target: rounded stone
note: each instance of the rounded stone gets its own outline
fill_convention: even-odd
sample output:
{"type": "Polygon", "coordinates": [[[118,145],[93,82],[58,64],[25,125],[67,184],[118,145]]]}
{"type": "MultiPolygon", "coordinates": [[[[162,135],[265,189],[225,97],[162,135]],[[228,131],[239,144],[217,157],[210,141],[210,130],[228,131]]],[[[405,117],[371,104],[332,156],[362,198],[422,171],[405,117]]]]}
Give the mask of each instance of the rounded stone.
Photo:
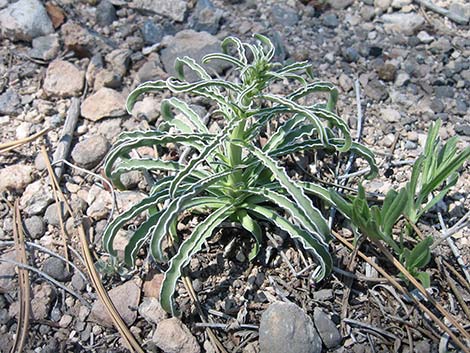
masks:
{"type": "Polygon", "coordinates": [[[105,156],[109,149],[110,145],[106,138],[100,135],[95,135],[76,144],[72,151],[71,155],[74,161],[80,166],[86,168],[92,168],[99,164],[105,156]]]}
{"type": "Polygon", "coordinates": [[[55,279],[59,281],[64,282],[68,280],[70,276],[70,272],[66,269],[65,264],[61,259],[55,257],[51,257],[47,259],[46,259],[43,264],[43,271],[50,276],[55,279]]]}
{"type": "Polygon", "coordinates": [[[80,94],[82,91],[84,84],[85,73],[77,68],[76,66],[68,62],[61,60],[57,60],[50,63],[46,73],[46,76],[43,87],[46,92],[51,95],[56,95],[62,97],[68,97],[80,94]]]}
{"type": "Polygon", "coordinates": [[[294,353],[320,353],[322,350],[322,342],[315,328],[311,318],[299,307],[292,303],[275,302],[269,306],[267,310],[262,314],[259,331],[259,337],[260,353],[283,353],[287,352],[294,353]]]}
{"type": "Polygon", "coordinates": [[[37,239],[41,237],[44,233],[45,230],[44,223],[41,217],[37,216],[33,216],[24,220],[24,224],[25,228],[28,233],[33,239],[37,239]]]}

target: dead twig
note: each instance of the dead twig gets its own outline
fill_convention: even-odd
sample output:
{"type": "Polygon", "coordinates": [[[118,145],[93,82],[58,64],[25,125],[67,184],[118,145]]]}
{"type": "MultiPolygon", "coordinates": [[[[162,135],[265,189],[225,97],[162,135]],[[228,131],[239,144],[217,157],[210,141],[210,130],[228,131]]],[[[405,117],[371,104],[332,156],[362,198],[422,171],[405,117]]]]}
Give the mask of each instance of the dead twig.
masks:
{"type": "Polygon", "coordinates": [[[456,282],[450,275],[450,274],[446,268],[444,268],[443,264],[443,260],[441,256],[437,257],[436,262],[440,271],[444,274],[444,277],[449,287],[452,291],[457,300],[465,313],[468,319],[470,319],[470,310],[468,306],[462,296],[461,292],[457,287],[456,282]]]}
{"type": "Polygon", "coordinates": [[[470,283],[467,281],[465,279],[455,268],[446,261],[442,259],[443,264],[447,267],[447,269],[451,271],[459,280],[460,284],[464,287],[469,291],[470,291],[470,283]]]}
{"type": "Polygon", "coordinates": [[[18,315],[18,319],[15,342],[10,352],[22,352],[27,338],[30,319],[30,310],[31,290],[28,270],[23,267],[26,266],[27,262],[26,252],[24,242],[24,235],[19,207],[19,201],[15,200],[13,211],[14,224],[13,231],[14,238],[18,263],[19,300],[20,306],[18,315]]]}
{"type": "MultiPolygon", "coordinates": [[[[383,244],[378,241],[374,241],[374,243],[385,255],[388,259],[418,290],[443,316],[447,318],[452,325],[467,339],[470,339],[470,335],[450,313],[428,293],[424,287],[415,279],[399,261],[395,259],[393,255],[390,252],[383,244]]],[[[470,352],[470,348],[466,347],[466,352],[470,352]]]]}
{"type": "MultiPolygon", "coordinates": [[[[357,274],[347,271],[341,269],[337,267],[333,267],[333,272],[334,272],[343,276],[354,279],[354,280],[367,282],[378,283],[388,282],[388,279],[384,277],[370,277],[363,275],[357,274]]],[[[403,281],[400,279],[395,279],[398,281],[403,281]]]]}
{"type": "MultiPolygon", "coordinates": [[[[70,259],[69,259],[67,243],[68,243],[68,238],[63,217],[63,205],[59,199],[57,191],[53,184],[55,183],[51,178],[50,182],[53,192],[56,207],[56,211],[59,219],[60,231],[64,255],[67,261],[66,266],[68,271],[70,269],[69,266],[70,259]]],[[[50,161],[49,160],[44,144],[41,148],[41,152],[44,160],[50,161]]]]}
{"type": "MultiPolygon", "coordinates": [[[[353,279],[348,277],[345,281],[345,289],[343,294],[342,303],[341,317],[342,321],[341,326],[343,333],[346,333],[346,329],[344,321],[348,316],[349,304],[349,299],[353,283],[353,279]]],[[[357,252],[363,239],[359,239],[358,242],[357,250],[353,251],[346,269],[350,272],[354,272],[355,268],[356,268],[357,262],[355,261],[357,256],[357,252]]]]}
{"type": "Polygon", "coordinates": [[[72,98],[70,107],[67,113],[67,115],[61,135],[60,139],[57,146],[56,150],[53,155],[53,164],[55,164],[55,169],[54,167],[55,174],[58,180],[60,180],[64,169],[64,164],[58,161],[67,159],[70,149],[71,144],[73,137],[74,132],[80,115],[80,99],[76,97],[72,98]]]}
{"type": "Polygon", "coordinates": [[[349,326],[354,326],[366,328],[372,332],[373,332],[382,336],[386,336],[386,337],[394,340],[399,339],[397,336],[387,331],[371,325],[360,321],[347,318],[343,319],[345,323],[351,325],[349,326]]]}

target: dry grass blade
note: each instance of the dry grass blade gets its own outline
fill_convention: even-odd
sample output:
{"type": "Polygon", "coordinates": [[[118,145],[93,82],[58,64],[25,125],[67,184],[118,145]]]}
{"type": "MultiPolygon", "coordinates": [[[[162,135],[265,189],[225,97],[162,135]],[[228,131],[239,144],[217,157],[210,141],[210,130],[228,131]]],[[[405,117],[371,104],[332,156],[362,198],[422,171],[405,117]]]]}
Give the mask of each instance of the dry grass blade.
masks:
{"type": "Polygon", "coordinates": [[[445,272],[445,277],[448,284],[455,296],[461,307],[465,313],[468,319],[470,319],[470,309],[463,298],[460,292],[455,283],[454,279],[450,277],[450,275],[446,270],[445,272]]]}
{"type": "Polygon", "coordinates": [[[0,144],[0,153],[5,153],[11,150],[19,147],[22,145],[32,141],[40,137],[45,134],[51,130],[51,128],[45,128],[37,133],[30,136],[26,138],[0,144]]]}
{"type": "Polygon", "coordinates": [[[395,259],[395,258],[385,246],[378,241],[374,242],[385,255],[388,259],[419,291],[429,302],[433,304],[440,313],[447,318],[452,325],[467,339],[470,340],[470,335],[450,313],[428,293],[424,287],[419,283],[399,261],[395,259]]]}
{"type": "MultiPolygon", "coordinates": [[[[358,250],[358,255],[372,266],[382,275],[388,279],[393,286],[399,290],[402,294],[407,296],[424,312],[445,332],[451,337],[454,342],[463,352],[470,353],[470,348],[467,347],[436,315],[423,304],[404,287],[402,286],[391,276],[382,268],[374,262],[368,258],[365,254],[358,250]]],[[[348,241],[335,231],[332,231],[332,234],[342,243],[352,251],[354,252],[355,246],[348,241]]],[[[469,334],[464,331],[465,333],[465,338],[469,334]]],[[[426,298],[429,296],[425,290],[426,298]]],[[[459,324],[459,326],[463,331],[463,329],[459,324]]],[[[435,302],[433,299],[433,305],[435,302]]]]}
{"type": "Polygon", "coordinates": [[[133,352],[144,353],[144,351],[139,344],[126,325],[115,307],[102,283],[99,275],[96,270],[82,221],[78,219],[71,208],[60,188],[46,151],[43,145],[41,152],[42,152],[45,161],[53,189],[57,199],[61,198],[67,211],[75,219],[83,254],[85,261],[87,270],[91,279],[92,284],[96,291],[105,308],[112,319],[116,328],[128,346],[133,352]]]}
{"type": "Polygon", "coordinates": [[[459,283],[469,291],[470,291],[470,283],[467,281],[465,279],[452,265],[447,262],[448,261],[443,260],[443,263],[447,269],[453,273],[457,278],[459,281],[459,283]]]}
{"type": "MultiPolygon", "coordinates": [[[[14,344],[10,352],[22,352],[27,339],[30,316],[30,298],[31,300],[29,273],[28,270],[18,267],[19,296],[20,310],[19,308],[16,336],[14,344]]],[[[18,205],[18,200],[16,200],[13,209],[14,221],[13,232],[18,263],[27,265],[27,260],[24,239],[24,234],[21,220],[21,216],[18,205]]]]}

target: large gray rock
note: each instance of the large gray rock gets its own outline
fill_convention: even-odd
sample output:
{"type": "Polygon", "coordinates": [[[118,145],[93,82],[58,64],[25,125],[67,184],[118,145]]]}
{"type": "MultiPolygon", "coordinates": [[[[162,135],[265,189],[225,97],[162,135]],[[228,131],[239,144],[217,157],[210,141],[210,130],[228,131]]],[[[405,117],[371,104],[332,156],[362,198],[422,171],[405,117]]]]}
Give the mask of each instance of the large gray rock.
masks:
{"type": "Polygon", "coordinates": [[[322,349],[322,342],[315,328],[311,318],[299,307],[292,303],[275,302],[269,306],[267,310],[262,314],[259,331],[259,337],[260,353],[321,353],[322,349]]]}
{"type": "Polygon", "coordinates": [[[317,307],[314,310],[314,323],[317,330],[324,344],[328,349],[332,349],[338,346],[341,342],[342,338],[340,333],[338,329],[334,323],[324,311],[317,307]]]}
{"type": "MultiPolygon", "coordinates": [[[[214,36],[206,32],[198,32],[191,30],[184,30],[177,33],[174,37],[172,36],[165,37],[162,43],[166,48],[161,51],[161,58],[165,71],[171,75],[176,77],[176,72],[174,66],[176,58],[186,56],[193,58],[196,62],[201,63],[203,57],[208,54],[216,52],[221,52],[220,47],[220,41],[214,36]]],[[[202,65],[210,72],[214,69],[218,74],[222,73],[224,69],[228,67],[226,63],[219,61],[215,61],[207,65],[202,65]]],[[[198,76],[191,71],[185,69],[186,79],[192,81],[197,80],[198,76]]]]}
{"type": "MultiPolygon", "coordinates": [[[[4,261],[0,261],[0,291],[5,292],[11,291],[16,289],[18,285],[16,281],[16,267],[14,264],[4,261]]],[[[17,261],[16,250],[12,250],[1,254],[0,259],[13,261],[17,261]]]]}
{"type": "Polygon", "coordinates": [[[168,17],[178,22],[183,22],[187,8],[187,0],[170,0],[172,1],[164,0],[133,0],[129,7],[139,10],[149,11],[157,14],[163,16],[168,17]]]}
{"type": "Polygon", "coordinates": [[[283,5],[278,4],[274,4],[271,9],[272,20],[273,19],[275,23],[285,26],[293,26],[297,24],[299,20],[299,16],[298,11],[291,7],[283,5]]]}
{"type": "Polygon", "coordinates": [[[86,168],[92,168],[99,164],[99,163],[105,156],[109,149],[110,145],[106,138],[100,135],[96,135],[88,138],[76,144],[71,153],[73,160],[80,166],[86,168]]]}
{"type": "Polygon", "coordinates": [[[37,216],[33,216],[24,220],[24,225],[27,232],[33,239],[37,239],[44,235],[45,230],[44,223],[41,217],[37,216]]]}
{"type": "Polygon", "coordinates": [[[12,4],[0,12],[0,29],[2,36],[14,40],[19,40],[30,41],[34,38],[52,33],[54,31],[52,23],[41,1],[37,0],[21,0],[12,4]]]}
{"type": "Polygon", "coordinates": [[[158,325],[152,339],[155,344],[166,353],[178,353],[182,352],[189,353],[200,353],[200,347],[195,338],[184,324],[177,318],[172,318],[163,320],[158,325]]]}
{"type": "Polygon", "coordinates": [[[116,20],[117,20],[116,10],[111,2],[110,2],[106,0],[102,0],[99,4],[96,9],[96,23],[102,26],[106,26],[110,25],[116,20]]]}
{"type": "MultiPolygon", "coordinates": [[[[54,204],[49,205],[46,210],[44,215],[44,219],[47,224],[56,226],[60,226],[60,221],[57,204],[53,203],[54,204]]],[[[68,211],[67,213],[63,204],[60,208],[61,216],[64,224],[68,217],[68,211]]]]}

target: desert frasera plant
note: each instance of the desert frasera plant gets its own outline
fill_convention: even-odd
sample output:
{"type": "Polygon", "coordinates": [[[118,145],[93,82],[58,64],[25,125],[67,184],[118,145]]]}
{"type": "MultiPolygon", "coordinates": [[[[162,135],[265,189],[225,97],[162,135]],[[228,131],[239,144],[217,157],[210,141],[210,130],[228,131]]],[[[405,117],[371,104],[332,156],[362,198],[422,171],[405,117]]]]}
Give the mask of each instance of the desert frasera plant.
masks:
{"type": "Polygon", "coordinates": [[[201,117],[184,101],[174,96],[161,102],[161,113],[165,121],[154,131],[122,133],[107,157],[105,167],[106,174],[118,188],[124,188],[119,178],[123,173],[136,170],[165,172],[166,176],[158,179],[152,187],[149,196],[123,213],[108,225],[103,238],[105,250],[114,256],[113,241],[118,230],[141,213],[148,211],[148,217],[135,231],[124,250],[124,260],[131,268],[139,251],[147,242],[152,256],[158,262],[169,262],[161,289],[161,305],[168,312],[175,313],[173,293],[184,268],[223,221],[237,222],[254,237],[253,248],[249,255],[249,260],[256,258],[262,242],[263,231],[258,222],[265,221],[286,232],[314,256],[318,264],[312,276],[318,282],[332,270],[332,259],[328,249],[330,230],[322,212],[312,203],[312,197],[333,204],[328,191],[315,183],[292,180],[281,163],[284,156],[310,150],[320,149],[332,153],[352,150],[370,163],[372,177],[377,171],[372,153],[362,145],[352,142],[348,126],[335,112],[337,90],[329,83],[318,81],[308,82],[311,65],[307,62],[298,62],[285,66],[271,62],[275,49],[268,38],[255,34],[257,44],[244,43],[232,36],[222,42],[223,53],[208,54],[203,60],[204,64],[218,59],[229,63],[239,72],[239,79],[235,82],[211,78],[204,68],[189,57],[178,58],[175,65],[179,77],[141,84],[129,96],[126,109],[130,112],[139,96],[144,93],[168,90],[175,95],[184,94],[209,100],[217,107],[211,117],[222,117],[225,125],[218,133],[211,133],[201,117]],[[164,147],[168,144],[193,151],[195,156],[186,163],[182,161],[167,161],[156,158],[130,158],[131,151],[143,146],[164,147]],[[184,240],[177,232],[177,224],[183,211],[203,211],[206,216],[184,240]],[[289,86],[297,83],[299,88],[284,96],[271,94],[270,83],[283,80],[289,86]],[[329,98],[325,104],[304,105],[300,103],[304,97],[317,92],[326,92],[329,98]],[[260,144],[260,136],[273,121],[280,123],[264,145],[260,144]],[[195,82],[185,82],[184,68],[194,71],[200,79],[195,82]],[[164,250],[165,240],[173,246],[174,252],[164,250]],[[229,55],[232,49],[236,55],[229,55]]]}

